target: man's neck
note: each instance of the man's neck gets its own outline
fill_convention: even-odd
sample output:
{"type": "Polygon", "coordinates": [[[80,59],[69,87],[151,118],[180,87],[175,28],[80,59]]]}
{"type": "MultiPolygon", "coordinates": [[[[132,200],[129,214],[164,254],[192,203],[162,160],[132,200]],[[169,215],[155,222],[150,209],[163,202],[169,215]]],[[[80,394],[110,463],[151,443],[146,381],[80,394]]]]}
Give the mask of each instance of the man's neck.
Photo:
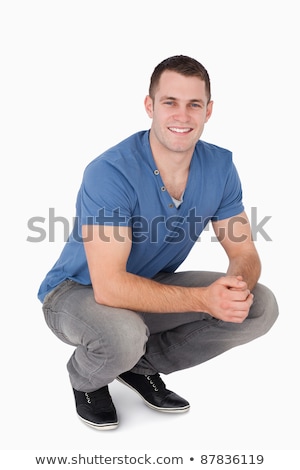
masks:
{"type": "Polygon", "coordinates": [[[175,178],[185,174],[188,172],[193,154],[193,149],[185,152],[175,151],[170,150],[163,146],[158,143],[157,141],[151,140],[151,133],[150,135],[150,145],[153,157],[154,160],[159,171],[162,172],[167,173],[175,178]]]}
{"type": "Polygon", "coordinates": [[[162,179],[167,190],[171,196],[179,200],[180,200],[185,190],[188,178],[190,165],[193,153],[194,152],[177,152],[169,150],[162,146],[156,145],[155,142],[152,146],[150,141],[151,148],[154,160],[159,171],[162,179]]]}

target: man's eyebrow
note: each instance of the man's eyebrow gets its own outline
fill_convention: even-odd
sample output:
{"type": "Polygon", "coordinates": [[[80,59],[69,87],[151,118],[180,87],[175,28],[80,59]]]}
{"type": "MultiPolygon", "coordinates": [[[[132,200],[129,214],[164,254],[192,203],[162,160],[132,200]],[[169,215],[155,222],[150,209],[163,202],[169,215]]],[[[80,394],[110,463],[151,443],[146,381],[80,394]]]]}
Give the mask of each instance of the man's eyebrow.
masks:
{"type": "MultiPolygon", "coordinates": [[[[166,95],[160,98],[160,101],[169,100],[178,101],[178,98],[166,95]]],[[[188,102],[193,103],[199,103],[203,105],[205,105],[205,102],[201,99],[197,99],[196,98],[188,100],[188,102]]]]}
{"type": "Polygon", "coordinates": [[[166,96],[162,96],[160,99],[160,101],[169,100],[177,100],[177,98],[175,97],[164,95],[166,96]]]}

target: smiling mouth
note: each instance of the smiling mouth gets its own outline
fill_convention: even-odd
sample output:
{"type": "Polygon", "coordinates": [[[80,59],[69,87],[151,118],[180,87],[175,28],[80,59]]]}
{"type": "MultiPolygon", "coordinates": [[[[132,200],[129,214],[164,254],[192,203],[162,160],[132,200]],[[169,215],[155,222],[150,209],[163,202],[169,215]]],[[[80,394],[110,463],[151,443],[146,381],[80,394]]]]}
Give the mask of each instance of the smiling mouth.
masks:
{"type": "Polygon", "coordinates": [[[167,128],[173,133],[180,134],[186,134],[192,131],[194,129],[187,127],[189,128],[182,128],[172,127],[167,128]]]}

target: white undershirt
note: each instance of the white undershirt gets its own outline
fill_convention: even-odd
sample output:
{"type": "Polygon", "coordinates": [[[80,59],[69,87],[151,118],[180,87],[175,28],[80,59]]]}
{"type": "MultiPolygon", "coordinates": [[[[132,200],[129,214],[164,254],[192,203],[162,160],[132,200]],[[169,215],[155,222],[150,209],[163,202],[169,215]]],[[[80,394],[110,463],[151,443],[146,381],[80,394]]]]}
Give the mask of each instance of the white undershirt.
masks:
{"type": "Polygon", "coordinates": [[[183,201],[183,195],[182,195],[180,200],[176,199],[173,197],[172,198],[173,201],[176,208],[178,208],[181,204],[183,201]]]}

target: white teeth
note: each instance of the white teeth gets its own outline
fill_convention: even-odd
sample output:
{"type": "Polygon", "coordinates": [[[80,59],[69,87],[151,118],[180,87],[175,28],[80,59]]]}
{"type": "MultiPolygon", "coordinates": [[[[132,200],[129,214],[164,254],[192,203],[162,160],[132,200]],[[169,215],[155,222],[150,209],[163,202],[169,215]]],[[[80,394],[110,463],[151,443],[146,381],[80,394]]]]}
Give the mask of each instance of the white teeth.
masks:
{"type": "Polygon", "coordinates": [[[172,132],[183,133],[187,132],[191,130],[190,128],[183,128],[185,129],[179,128],[171,127],[169,128],[172,132]]]}

